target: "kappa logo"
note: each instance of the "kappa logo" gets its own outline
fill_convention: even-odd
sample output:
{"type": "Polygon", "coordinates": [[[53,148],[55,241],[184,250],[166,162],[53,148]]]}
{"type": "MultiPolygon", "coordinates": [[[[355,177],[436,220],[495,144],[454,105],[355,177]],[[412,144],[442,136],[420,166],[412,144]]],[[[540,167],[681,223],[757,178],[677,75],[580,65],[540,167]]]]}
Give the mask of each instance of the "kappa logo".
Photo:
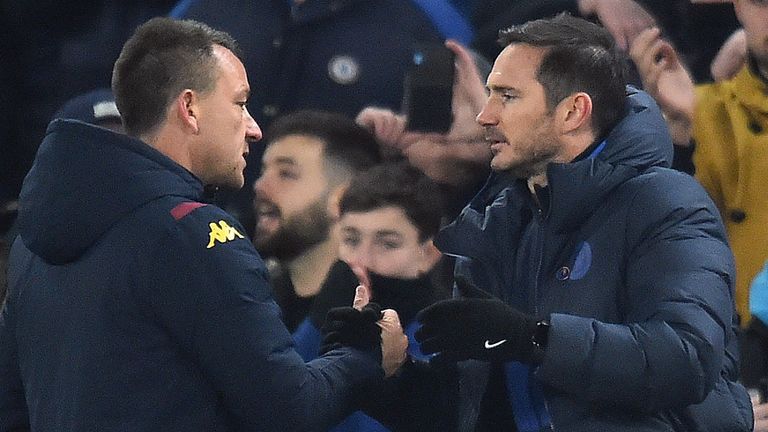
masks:
{"type": "Polygon", "coordinates": [[[207,246],[208,249],[213,248],[217,242],[222,244],[237,238],[243,239],[245,237],[240,233],[239,233],[235,227],[231,227],[226,221],[222,220],[217,223],[212,221],[210,224],[209,242],[207,246]]]}

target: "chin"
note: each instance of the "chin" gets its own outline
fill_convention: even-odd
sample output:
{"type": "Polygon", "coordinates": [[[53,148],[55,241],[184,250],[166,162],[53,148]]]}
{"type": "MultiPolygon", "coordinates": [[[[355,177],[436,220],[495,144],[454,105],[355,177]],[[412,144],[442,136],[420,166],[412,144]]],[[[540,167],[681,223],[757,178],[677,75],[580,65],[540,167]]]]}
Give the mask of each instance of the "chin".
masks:
{"type": "Polygon", "coordinates": [[[493,159],[492,161],[491,159],[490,165],[491,169],[495,171],[505,171],[509,169],[510,168],[509,164],[493,159]]]}
{"type": "Polygon", "coordinates": [[[239,176],[235,176],[225,179],[221,182],[221,186],[223,186],[237,190],[241,189],[244,185],[245,181],[242,172],[239,176]]]}
{"type": "Polygon", "coordinates": [[[237,190],[241,189],[244,185],[244,180],[241,176],[241,178],[231,183],[230,186],[231,187],[237,190]]]}

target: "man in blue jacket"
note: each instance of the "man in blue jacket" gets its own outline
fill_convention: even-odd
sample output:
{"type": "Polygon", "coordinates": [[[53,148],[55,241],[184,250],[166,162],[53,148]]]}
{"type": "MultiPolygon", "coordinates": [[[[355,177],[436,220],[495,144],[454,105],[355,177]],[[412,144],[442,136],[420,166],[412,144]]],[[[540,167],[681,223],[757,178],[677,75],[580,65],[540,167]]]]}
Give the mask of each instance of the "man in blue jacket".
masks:
{"type": "Polygon", "coordinates": [[[752,429],[750,399],[738,382],[734,329],[733,264],[717,209],[692,177],[668,169],[672,154],[671,142],[656,104],[645,94],[625,87],[623,60],[609,34],[600,27],[566,15],[535,21],[500,32],[504,46],[486,82],[490,94],[476,120],[483,126],[493,154],[491,178],[455,221],[439,234],[435,244],[445,253],[456,256],[457,298],[439,302],[420,313],[422,327],[416,336],[425,352],[435,353],[432,364],[458,364],[458,431],[580,431],[743,431],[752,429]]]}
{"type": "Polygon", "coordinates": [[[218,208],[199,201],[204,185],[241,186],[249,142],[261,139],[261,131],[246,108],[250,87],[232,37],[196,22],[157,18],[141,26],[124,47],[113,72],[113,90],[127,136],[72,120],[53,121],[22,189],[19,217],[20,235],[13,244],[9,266],[9,296],[0,319],[0,431],[157,431],[324,430],[356,409],[361,394],[400,366],[407,343],[394,313],[386,312],[379,324],[385,329],[357,339],[353,347],[343,347],[305,364],[295,350],[270,293],[266,268],[237,221],[218,208]]]}

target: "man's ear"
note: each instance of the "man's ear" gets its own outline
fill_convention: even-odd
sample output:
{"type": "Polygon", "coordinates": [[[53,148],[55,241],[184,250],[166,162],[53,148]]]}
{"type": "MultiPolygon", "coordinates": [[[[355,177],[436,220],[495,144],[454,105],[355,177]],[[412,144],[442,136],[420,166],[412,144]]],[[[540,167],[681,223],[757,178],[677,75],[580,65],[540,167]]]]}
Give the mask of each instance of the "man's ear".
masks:
{"type": "Polygon", "coordinates": [[[185,128],[191,130],[193,134],[199,134],[199,120],[200,110],[198,93],[190,89],[185,89],[177,97],[173,109],[175,116],[185,128]]]}
{"type": "Polygon", "coordinates": [[[435,266],[442,256],[442,254],[439,249],[435,246],[431,237],[421,243],[421,261],[419,265],[419,273],[422,274],[428,273],[435,266]]]}
{"type": "Polygon", "coordinates": [[[569,135],[575,132],[583,132],[587,129],[591,129],[592,113],[592,102],[591,98],[587,93],[581,92],[577,92],[567,97],[559,103],[556,109],[556,115],[560,122],[561,130],[562,134],[569,135]]]}
{"type": "Polygon", "coordinates": [[[340,202],[341,198],[349,186],[349,182],[344,182],[340,184],[335,186],[334,186],[328,196],[327,209],[326,209],[331,218],[332,221],[336,222],[340,217],[340,202]]]}

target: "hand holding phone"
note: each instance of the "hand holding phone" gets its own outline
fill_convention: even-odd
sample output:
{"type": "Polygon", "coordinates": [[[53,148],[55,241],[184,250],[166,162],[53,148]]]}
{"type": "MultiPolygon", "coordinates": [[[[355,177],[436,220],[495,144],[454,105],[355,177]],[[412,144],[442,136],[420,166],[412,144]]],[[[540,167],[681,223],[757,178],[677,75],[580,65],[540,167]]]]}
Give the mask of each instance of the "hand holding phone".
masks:
{"type": "Polygon", "coordinates": [[[405,81],[403,108],[408,120],[406,128],[412,131],[445,133],[449,131],[453,120],[452,107],[452,102],[454,78],[454,53],[442,44],[438,43],[422,43],[415,46],[411,63],[405,81]]]}

